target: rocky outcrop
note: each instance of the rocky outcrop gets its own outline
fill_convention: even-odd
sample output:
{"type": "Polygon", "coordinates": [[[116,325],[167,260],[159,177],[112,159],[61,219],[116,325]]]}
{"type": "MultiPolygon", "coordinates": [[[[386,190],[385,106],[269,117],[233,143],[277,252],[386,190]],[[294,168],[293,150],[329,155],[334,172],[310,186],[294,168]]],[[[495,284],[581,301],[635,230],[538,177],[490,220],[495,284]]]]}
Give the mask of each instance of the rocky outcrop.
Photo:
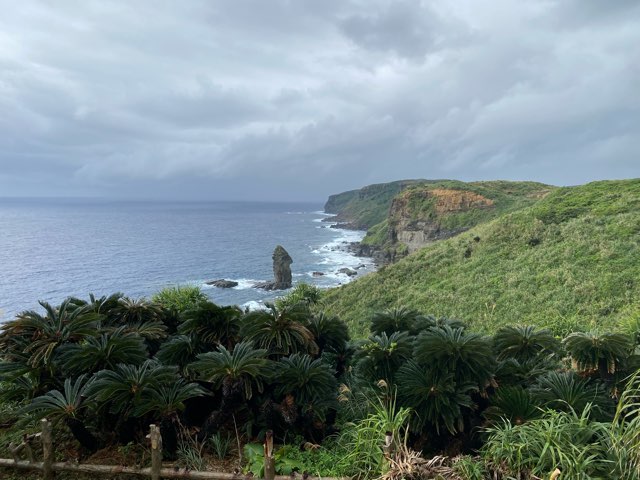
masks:
{"type": "Polygon", "coordinates": [[[214,286],[220,288],[232,288],[238,286],[238,282],[230,280],[222,279],[218,279],[220,280],[216,280],[205,282],[208,285],[214,286]]]}
{"type": "Polygon", "coordinates": [[[337,272],[337,273],[344,274],[350,277],[356,276],[358,273],[358,272],[352,269],[345,267],[344,268],[340,268],[337,272]]]}
{"type": "Polygon", "coordinates": [[[262,282],[254,285],[255,288],[259,288],[267,290],[280,290],[287,289],[292,287],[292,275],[290,266],[293,261],[289,254],[282,246],[277,245],[272,255],[273,263],[274,281],[262,282]]]}
{"type": "Polygon", "coordinates": [[[406,253],[410,253],[432,242],[452,237],[466,230],[468,226],[446,221],[447,217],[451,217],[464,212],[477,209],[485,209],[493,207],[494,201],[472,191],[464,190],[440,188],[429,189],[425,188],[416,188],[407,190],[396,197],[392,203],[389,215],[389,239],[392,244],[401,244],[406,246],[406,253]]]}

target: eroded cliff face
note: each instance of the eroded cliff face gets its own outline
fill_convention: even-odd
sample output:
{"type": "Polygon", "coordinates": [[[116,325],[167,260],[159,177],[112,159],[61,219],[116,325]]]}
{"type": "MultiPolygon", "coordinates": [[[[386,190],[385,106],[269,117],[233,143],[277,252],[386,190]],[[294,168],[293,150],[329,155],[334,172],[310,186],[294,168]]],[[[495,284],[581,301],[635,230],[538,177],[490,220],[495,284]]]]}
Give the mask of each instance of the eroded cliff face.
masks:
{"type": "Polygon", "coordinates": [[[389,214],[389,240],[394,244],[402,244],[406,246],[406,253],[410,253],[434,241],[451,237],[467,229],[466,225],[459,225],[455,222],[447,222],[447,217],[478,209],[488,209],[494,206],[494,201],[472,191],[440,188],[432,189],[417,188],[404,191],[393,200],[389,214]]]}

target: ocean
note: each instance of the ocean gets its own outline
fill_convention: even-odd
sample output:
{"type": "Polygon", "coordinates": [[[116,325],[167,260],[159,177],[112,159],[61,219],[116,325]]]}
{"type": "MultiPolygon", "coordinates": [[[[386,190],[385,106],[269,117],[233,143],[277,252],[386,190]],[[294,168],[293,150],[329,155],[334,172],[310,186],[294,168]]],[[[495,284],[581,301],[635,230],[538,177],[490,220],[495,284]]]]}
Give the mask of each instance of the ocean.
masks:
{"type": "Polygon", "coordinates": [[[134,202],[75,199],[0,199],[0,321],[11,319],[20,311],[39,308],[38,300],[56,303],[69,296],[87,298],[90,292],[100,296],[120,291],[132,298],[147,297],[167,286],[198,285],[215,302],[221,305],[235,304],[255,309],[285,292],[267,292],[251,287],[254,283],[273,279],[271,254],[276,245],[281,244],[293,258],[292,271],[294,285],[303,282],[326,288],[348,282],[350,278],[336,271],[343,267],[358,268],[358,277],[375,269],[372,260],[353,256],[345,248],[348,243],[360,240],[365,232],[329,228],[320,204],[302,203],[224,202],[134,202]],[[238,287],[227,289],[208,286],[204,282],[221,278],[237,281],[238,287]],[[323,272],[324,276],[314,276],[312,272],[323,272]]]}

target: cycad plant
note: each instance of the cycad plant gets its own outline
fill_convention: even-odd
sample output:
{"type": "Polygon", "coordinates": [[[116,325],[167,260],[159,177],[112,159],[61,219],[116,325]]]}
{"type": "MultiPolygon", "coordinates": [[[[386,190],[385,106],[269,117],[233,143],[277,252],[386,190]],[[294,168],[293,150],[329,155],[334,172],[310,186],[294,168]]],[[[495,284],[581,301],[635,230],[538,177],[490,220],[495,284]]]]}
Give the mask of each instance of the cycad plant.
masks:
{"type": "Polygon", "coordinates": [[[610,379],[617,370],[631,355],[634,347],[632,339],[628,335],[617,333],[606,333],[600,334],[592,332],[585,333],[575,332],[565,338],[564,345],[572,360],[573,366],[577,371],[585,375],[599,375],[604,379],[610,379]]]}
{"type": "Polygon", "coordinates": [[[493,383],[493,377],[496,365],[489,338],[479,334],[467,332],[462,328],[452,328],[447,325],[431,328],[419,335],[415,342],[413,357],[417,364],[425,368],[432,369],[442,373],[451,372],[458,383],[473,382],[482,391],[493,383]]]}
{"type": "Polygon", "coordinates": [[[143,339],[138,335],[125,332],[126,327],[122,326],[110,333],[104,333],[98,336],[88,337],[80,343],[67,344],[60,347],[59,362],[64,372],[71,375],[95,373],[104,369],[113,369],[119,364],[141,365],[147,358],[147,350],[143,339]]]}
{"type": "Polygon", "coordinates": [[[607,387],[600,381],[581,377],[573,371],[552,371],[540,377],[537,382],[531,388],[532,395],[544,406],[558,411],[575,412],[580,415],[587,409],[591,410],[591,415],[600,418],[611,418],[610,414],[613,408],[613,403],[608,393],[607,387]]]}
{"type": "Polygon", "coordinates": [[[164,449],[171,455],[175,454],[178,448],[180,434],[185,429],[181,429],[180,415],[185,409],[185,402],[192,398],[205,395],[209,393],[196,383],[190,383],[183,379],[179,379],[172,383],[163,383],[154,388],[145,389],[141,401],[137,404],[132,413],[137,417],[149,415],[155,423],[159,421],[164,449]]]}
{"type": "Polygon", "coordinates": [[[541,402],[537,399],[526,389],[520,386],[505,386],[497,389],[495,393],[491,398],[491,405],[483,412],[483,416],[494,423],[503,420],[507,420],[517,426],[533,419],[539,418],[542,415],[541,402]]]}
{"type": "Polygon", "coordinates": [[[209,417],[203,426],[203,432],[208,435],[218,430],[221,423],[230,419],[240,409],[245,407],[255,394],[263,391],[265,384],[270,377],[272,370],[272,361],[267,358],[267,350],[255,348],[252,342],[245,341],[236,344],[232,350],[227,350],[224,346],[220,346],[213,352],[209,352],[198,355],[198,359],[188,366],[188,370],[192,371],[202,380],[212,383],[214,390],[220,390],[222,397],[220,405],[209,417]]]}
{"type": "Polygon", "coordinates": [[[242,312],[238,307],[232,306],[221,307],[211,302],[201,302],[195,307],[184,312],[182,322],[177,329],[180,334],[195,337],[208,348],[212,349],[219,345],[223,345],[227,348],[232,348],[238,339],[242,312]]]}
{"type": "Polygon", "coordinates": [[[225,397],[237,397],[242,401],[250,400],[255,391],[262,392],[267,378],[271,374],[272,364],[267,358],[267,349],[255,348],[250,340],[236,344],[232,351],[220,345],[215,351],[198,355],[197,360],[190,365],[190,369],[197,373],[200,379],[213,383],[214,388],[221,388],[225,397]]]}
{"type": "Polygon", "coordinates": [[[21,312],[16,318],[3,326],[3,332],[0,341],[0,345],[10,351],[15,344],[11,337],[16,336],[20,337],[29,343],[24,348],[24,352],[29,356],[27,362],[31,367],[45,367],[53,371],[53,362],[55,353],[60,346],[66,343],[74,343],[96,334],[99,315],[93,312],[86,306],[79,306],[67,298],[60,306],[55,307],[45,302],[38,302],[45,310],[45,316],[33,311],[21,312]]]}
{"type": "Polygon", "coordinates": [[[370,329],[373,335],[380,335],[384,333],[389,336],[396,332],[407,332],[411,331],[419,314],[418,312],[404,307],[398,307],[381,312],[377,312],[372,316],[370,329]]]}
{"type": "Polygon", "coordinates": [[[453,372],[436,368],[428,368],[410,360],[398,370],[397,379],[398,397],[402,405],[411,408],[415,413],[411,420],[411,427],[414,432],[418,433],[427,427],[433,427],[438,434],[444,433],[446,429],[451,435],[464,430],[464,414],[474,409],[475,405],[471,394],[478,391],[477,383],[462,379],[457,380],[453,372]]]}
{"type": "Polygon", "coordinates": [[[119,415],[121,420],[125,420],[130,416],[134,416],[145,406],[151,391],[176,383],[179,379],[176,367],[162,365],[152,360],[147,360],[140,365],[118,364],[114,370],[102,370],[96,374],[87,389],[87,395],[111,413],[119,415]]]}
{"type": "Polygon", "coordinates": [[[259,348],[266,349],[272,357],[276,358],[295,353],[301,353],[318,354],[318,348],[313,335],[306,325],[310,314],[306,306],[299,304],[281,309],[276,308],[273,304],[267,304],[268,310],[250,312],[243,317],[241,325],[240,336],[245,340],[251,341],[259,348]]]}
{"type": "Polygon", "coordinates": [[[185,376],[189,373],[185,371],[185,367],[196,360],[197,355],[205,352],[205,346],[198,339],[193,336],[181,335],[176,335],[171,337],[162,344],[155,357],[160,362],[165,365],[173,365],[178,366],[180,370],[185,376]]]}
{"type": "Polygon", "coordinates": [[[34,398],[32,402],[22,410],[26,413],[34,413],[39,418],[47,418],[55,422],[62,420],[69,428],[74,436],[82,446],[92,452],[97,450],[98,443],[96,438],[86,427],[83,420],[83,403],[85,399],[87,380],[85,375],[78,377],[74,382],[70,379],[65,379],[63,391],[52,390],[44,395],[34,398]]]}
{"type": "Polygon", "coordinates": [[[307,354],[292,354],[291,356],[283,358],[274,365],[273,375],[276,395],[283,399],[281,411],[287,423],[293,423],[300,414],[311,420],[316,419],[324,422],[327,409],[336,406],[337,384],[332,367],[320,359],[313,359],[307,354]]]}
{"type": "Polygon", "coordinates": [[[307,329],[312,333],[315,342],[318,347],[320,353],[327,351],[332,352],[339,352],[344,350],[346,344],[350,339],[347,324],[337,317],[320,312],[316,314],[309,316],[306,325],[307,329]]]}
{"type": "Polygon", "coordinates": [[[548,329],[538,329],[532,326],[507,326],[499,329],[493,337],[493,342],[495,351],[499,360],[503,360],[507,358],[514,358],[520,362],[530,361],[540,355],[558,354],[561,349],[561,344],[548,329]]]}
{"type": "Polygon", "coordinates": [[[390,386],[394,383],[397,370],[405,361],[411,357],[413,349],[413,342],[407,332],[395,332],[390,335],[383,333],[379,335],[373,335],[365,342],[359,348],[356,353],[356,371],[361,378],[373,383],[383,380],[390,386]]]}

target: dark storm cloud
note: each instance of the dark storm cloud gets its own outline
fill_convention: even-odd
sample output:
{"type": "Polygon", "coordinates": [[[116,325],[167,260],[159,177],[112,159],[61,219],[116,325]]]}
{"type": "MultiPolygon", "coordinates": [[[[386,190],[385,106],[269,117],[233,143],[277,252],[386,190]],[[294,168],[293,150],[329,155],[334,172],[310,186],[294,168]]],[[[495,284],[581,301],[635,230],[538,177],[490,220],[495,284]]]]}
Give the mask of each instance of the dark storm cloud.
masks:
{"type": "Polygon", "coordinates": [[[419,2],[399,1],[392,4],[387,4],[377,11],[374,4],[372,9],[374,13],[367,11],[350,16],[341,21],[341,28],[345,34],[357,44],[365,48],[377,50],[394,52],[400,56],[421,58],[436,45],[439,23],[436,13],[425,5],[419,2]]]}
{"type": "Polygon", "coordinates": [[[640,50],[640,4],[635,1],[575,0],[535,1],[499,0],[481,5],[472,0],[443,1],[392,0],[270,1],[111,2],[70,0],[62,2],[5,2],[0,28],[0,195],[101,195],[228,198],[321,199],[329,193],[370,183],[408,177],[477,179],[486,178],[532,179],[559,184],[575,184],[599,178],[640,176],[640,50]]]}

